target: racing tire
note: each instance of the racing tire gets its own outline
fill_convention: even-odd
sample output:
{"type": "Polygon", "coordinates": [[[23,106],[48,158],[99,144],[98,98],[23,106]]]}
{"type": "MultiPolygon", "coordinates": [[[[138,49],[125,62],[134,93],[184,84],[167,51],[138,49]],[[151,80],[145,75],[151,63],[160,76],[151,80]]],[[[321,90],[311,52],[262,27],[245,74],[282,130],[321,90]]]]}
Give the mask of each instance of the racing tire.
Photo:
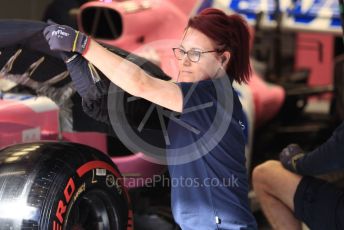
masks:
{"type": "Polygon", "coordinates": [[[130,207],[129,196],[122,184],[122,178],[117,168],[108,156],[101,152],[88,146],[72,143],[39,142],[10,146],[0,151],[0,229],[31,229],[74,230],[78,229],[93,230],[102,230],[133,229],[132,211],[130,207]]]}

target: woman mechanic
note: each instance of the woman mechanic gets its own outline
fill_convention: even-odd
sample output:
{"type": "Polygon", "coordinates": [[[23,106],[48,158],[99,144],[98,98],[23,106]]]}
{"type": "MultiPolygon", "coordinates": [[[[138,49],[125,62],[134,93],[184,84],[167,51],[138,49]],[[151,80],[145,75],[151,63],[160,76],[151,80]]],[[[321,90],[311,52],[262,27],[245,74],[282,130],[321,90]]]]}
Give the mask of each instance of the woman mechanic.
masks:
{"type": "Polygon", "coordinates": [[[250,210],[248,197],[249,185],[245,165],[243,121],[244,116],[240,102],[232,87],[232,82],[245,83],[249,80],[251,72],[249,61],[249,33],[247,25],[239,15],[227,15],[220,10],[209,8],[204,10],[198,15],[189,19],[179,46],[173,49],[175,56],[178,60],[179,74],[170,81],[161,80],[151,75],[134,63],[111,52],[84,34],[67,26],[57,25],[50,25],[45,28],[44,35],[52,50],[79,53],[66,61],[71,73],[72,79],[82,97],[91,81],[86,77],[73,77],[73,73],[81,73],[76,71],[80,58],[87,60],[95,66],[113,83],[131,95],[143,98],[162,107],[180,114],[180,120],[194,127],[198,133],[188,131],[174,122],[170,121],[167,129],[171,142],[166,150],[168,166],[171,179],[192,179],[192,183],[187,186],[182,183],[176,183],[171,189],[171,202],[174,219],[183,230],[196,229],[257,229],[255,220],[250,210]],[[210,137],[207,141],[199,137],[206,134],[217,121],[212,120],[219,114],[222,119],[229,121],[222,135],[210,137]],[[224,103],[218,101],[219,97],[232,93],[230,111],[226,109],[224,103]],[[193,146],[189,151],[189,155],[181,152],[180,147],[193,146]],[[201,104],[211,105],[203,109],[189,110],[201,104]],[[219,182],[211,185],[205,182],[210,180],[219,182]],[[225,183],[227,179],[231,179],[231,183],[225,183]]]}

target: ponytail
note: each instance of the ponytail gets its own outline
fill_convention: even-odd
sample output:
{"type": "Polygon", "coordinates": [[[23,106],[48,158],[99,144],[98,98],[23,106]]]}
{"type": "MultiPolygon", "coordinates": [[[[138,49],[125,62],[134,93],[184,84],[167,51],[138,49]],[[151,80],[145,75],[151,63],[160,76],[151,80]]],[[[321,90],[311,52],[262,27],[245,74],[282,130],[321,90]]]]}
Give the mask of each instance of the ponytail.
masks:
{"type": "Polygon", "coordinates": [[[226,72],[238,78],[234,79],[239,83],[247,83],[251,75],[250,58],[249,56],[250,52],[250,35],[246,21],[239,15],[234,14],[227,17],[228,18],[231,29],[228,29],[229,33],[231,33],[232,37],[231,52],[231,56],[230,65],[227,66],[226,72]]]}

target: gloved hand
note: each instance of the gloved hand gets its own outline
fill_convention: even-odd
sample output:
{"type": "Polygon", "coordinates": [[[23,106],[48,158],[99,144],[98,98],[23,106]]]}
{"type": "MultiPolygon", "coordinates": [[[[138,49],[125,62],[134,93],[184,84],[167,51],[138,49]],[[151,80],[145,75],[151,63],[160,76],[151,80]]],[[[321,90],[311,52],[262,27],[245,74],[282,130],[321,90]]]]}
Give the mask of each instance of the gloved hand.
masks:
{"type": "Polygon", "coordinates": [[[299,145],[295,144],[290,144],[282,150],[282,151],[279,155],[279,157],[280,161],[285,168],[292,172],[297,173],[297,163],[305,154],[304,152],[299,145]]]}
{"type": "Polygon", "coordinates": [[[81,32],[77,31],[72,28],[68,26],[62,25],[55,24],[47,26],[44,30],[43,33],[49,45],[51,50],[55,50],[71,52],[77,52],[81,54],[84,54],[87,49],[88,45],[89,45],[90,39],[88,36],[81,32]]]}

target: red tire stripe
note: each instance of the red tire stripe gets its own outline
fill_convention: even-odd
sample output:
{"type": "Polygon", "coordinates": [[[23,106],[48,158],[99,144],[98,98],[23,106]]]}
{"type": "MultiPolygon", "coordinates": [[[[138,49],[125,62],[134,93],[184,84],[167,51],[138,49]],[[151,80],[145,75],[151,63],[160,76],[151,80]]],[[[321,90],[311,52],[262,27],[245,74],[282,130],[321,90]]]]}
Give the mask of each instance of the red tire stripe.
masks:
{"type": "Polygon", "coordinates": [[[86,173],[91,170],[98,168],[103,168],[113,173],[116,177],[120,178],[121,176],[111,165],[105,162],[101,161],[91,161],[89,162],[88,162],[77,169],[77,173],[79,177],[81,177],[86,173]]]}
{"type": "MultiPolygon", "coordinates": [[[[103,161],[90,161],[81,166],[77,169],[77,173],[79,177],[81,177],[85,174],[91,170],[98,168],[103,168],[109,171],[114,174],[117,178],[121,178],[122,177],[117,170],[116,170],[109,164],[103,161]]],[[[124,190],[129,206],[130,207],[131,206],[130,201],[131,203],[129,195],[127,191],[127,189],[123,184],[120,180],[121,186],[124,190]]],[[[128,220],[129,218],[131,219],[133,218],[133,214],[131,209],[129,209],[128,212],[128,220]]],[[[128,228],[126,229],[130,230],[134,228],[133,227],[128,225],[128,228]]]]}

